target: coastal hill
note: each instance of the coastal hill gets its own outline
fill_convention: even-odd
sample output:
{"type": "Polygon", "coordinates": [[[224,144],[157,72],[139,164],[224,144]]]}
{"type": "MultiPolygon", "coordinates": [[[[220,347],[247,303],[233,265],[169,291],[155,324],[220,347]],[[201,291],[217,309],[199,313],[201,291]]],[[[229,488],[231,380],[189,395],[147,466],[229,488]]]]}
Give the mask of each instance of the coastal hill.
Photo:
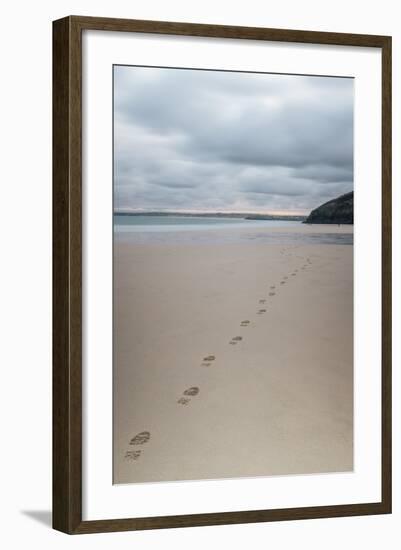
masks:
{"type": "Polygon", "coordinates": [[[349,192],[335,199],[333,199],[327,202],[313,210],[304,222],[310,224],[353,224],[353,192],[349,192]]]}

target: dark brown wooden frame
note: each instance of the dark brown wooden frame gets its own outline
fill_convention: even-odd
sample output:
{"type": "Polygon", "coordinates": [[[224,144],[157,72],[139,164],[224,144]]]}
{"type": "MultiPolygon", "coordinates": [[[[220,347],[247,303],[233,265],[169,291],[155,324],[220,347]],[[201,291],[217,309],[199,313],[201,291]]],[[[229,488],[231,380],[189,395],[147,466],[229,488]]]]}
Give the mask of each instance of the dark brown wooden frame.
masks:
{"type": "Polygon", "coordinates": [[[391,37],[383,36],[195,24],[71,16],[53,22],[53,528],[69,534],[73,534],[273,521],[391,513],[391,37]],[[82,327],[81,232],[82,228],[81,205],[81,75],[82,31],[87,29],[192,36],[230,38],[380,48],[382,53],[382,494],[380,502],[359,504],[198,514],[190,515],[82,521],[82,382],[81,347],[82,327]]]}

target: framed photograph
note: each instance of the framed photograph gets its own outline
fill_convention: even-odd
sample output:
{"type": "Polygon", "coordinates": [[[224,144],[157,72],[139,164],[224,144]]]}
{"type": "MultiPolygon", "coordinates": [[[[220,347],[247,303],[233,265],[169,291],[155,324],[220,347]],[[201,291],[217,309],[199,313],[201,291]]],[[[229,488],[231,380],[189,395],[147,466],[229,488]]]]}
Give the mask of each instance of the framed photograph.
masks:
{"type": "Polygon", "coordinates": [[[71,534],[391,513],[391,37],[381,36],[71,16],[53,22],[53,221],[54,241],[53,528],[71,534]]]}

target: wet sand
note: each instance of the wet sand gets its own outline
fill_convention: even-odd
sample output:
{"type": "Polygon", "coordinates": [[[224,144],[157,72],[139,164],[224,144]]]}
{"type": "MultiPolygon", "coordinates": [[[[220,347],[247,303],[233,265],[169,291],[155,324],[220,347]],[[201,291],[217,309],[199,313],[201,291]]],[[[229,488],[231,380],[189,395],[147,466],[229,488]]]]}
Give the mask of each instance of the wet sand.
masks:
{"type": "MultiPolygon", "coordinates": [[[[353,246],[337,244],[267,244],[254,241],[218,244],[142,244],[116,239],[114,253],[114,483],[226,478],[350,471],[353,463],[353,246]]],[[[324,232],[350,232],[350,227],[324,226],[324,232]]],[[[319,226],[300,226],[296,231],[319,232],[319,226]]]]}

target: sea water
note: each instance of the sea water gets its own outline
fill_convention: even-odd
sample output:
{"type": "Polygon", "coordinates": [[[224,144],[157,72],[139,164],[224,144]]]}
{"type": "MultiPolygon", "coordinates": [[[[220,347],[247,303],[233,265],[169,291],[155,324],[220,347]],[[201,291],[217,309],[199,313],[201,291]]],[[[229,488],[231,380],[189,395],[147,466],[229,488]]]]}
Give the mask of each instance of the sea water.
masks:
{"type": "Polygon", "coordinates": [[[118,240],[147,243],[183,243],[192,242],[196,243],[253,242],[312,244],[353,244],[353,233],[332,233],[324,231],[305,233],[302,222],[290,220],[274,220],[216,217],[178,216],[170,215],[166,216],[148,215],[127,215],[115,214],[113,218],[114,234],[118,240]],[[279,232],[281,227],[284,232],[279,232]]]}

